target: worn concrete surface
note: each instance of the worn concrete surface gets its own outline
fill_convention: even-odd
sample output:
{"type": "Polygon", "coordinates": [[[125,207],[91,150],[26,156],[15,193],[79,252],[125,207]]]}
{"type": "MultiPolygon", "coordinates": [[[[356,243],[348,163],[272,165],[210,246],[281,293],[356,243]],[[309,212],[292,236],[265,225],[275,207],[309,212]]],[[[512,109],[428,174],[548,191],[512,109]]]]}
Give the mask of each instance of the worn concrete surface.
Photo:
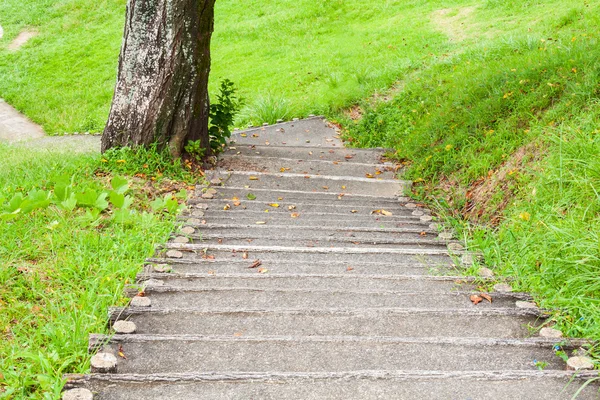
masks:
{"type": "MultiPolygon", "coordinates": [[[[539,337],[536,331],[545,321],[544,310],[517,307],[517,303],[532,300],[526,293],[489,293],[491,300],[474,305],[469,297],[495,285],[496,280],[465,277],[460,259],[465,251],[447,230],[442,232],[429,211],[402,196],[409,183],[395,179],[396,166],[385,162],[384,151],[343,149],[335,128],[318,118],[234,133],[233,143],[210,178],[214,184],[208,191],[201,187],[169,242],[152,257],[127,292],[135,301],[128,307],[111,309],[110,322],[129,320],[136,325],[136,334],[114,336],[90,335],[90,348],[121,355],[117,374],[72,377],[67,387],[87,387],[95,391],[97,399],[382,399],[569,399],[584,381],[576,379],[570,384],[564,361],[554,354],[555,339],[539,337]],[[547,363],[543,371],[538,370],[536,362],[547,363]]],[[[597,388],[590,384],[581,394],[580,399],[598,398],[597,388]]],[[[568,354],[583,343],[568,340],[561,344],[568,354]]]]}

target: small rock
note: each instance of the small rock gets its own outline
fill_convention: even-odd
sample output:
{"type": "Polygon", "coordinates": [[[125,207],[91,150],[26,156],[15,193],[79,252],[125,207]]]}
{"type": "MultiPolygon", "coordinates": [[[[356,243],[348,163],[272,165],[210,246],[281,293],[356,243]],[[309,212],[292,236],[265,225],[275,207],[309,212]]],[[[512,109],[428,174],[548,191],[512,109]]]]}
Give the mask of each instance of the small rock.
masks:
{"type": "Polygon", "coordinates": [[[131,299],[130,306],[133,307],[149,307],[151,306],[151,302],[150,298],[143,296],[136,296],[131,299]]]}
{"type": "Polygon", "coordinates": [[[204,199],[213,199],[214,197],[214,195],[210,193],[206,192],[208,193],[203,193],[201,197],[204,199]]]}
{"type": "Polygon", "coordinates": [[[128,321],[121,320],[117,321],[113,324],[113,329],[116,333],[121,334],[131,334],[135,333],[136,329],[136,325],[132,321],[128,321]]]}
{"type": "Polygon", "coordinates": [[[429,215],[424,215],[420,217],[420,220],[424,222],[428,222],[433,220],[433,217],[429,215]]]}
{"type": "Polygon", "coordinates": [[[170,250],[166,253],[166,257],[171,258],[175,258],[179,259],[183,258],[183,253],[177,250],[170,250]]]}
{"type": "Polygon", "coordinates": [[[556,329],[545,327],[540,330],[539,335],[540,337],[549,338],[562,338],[563,336],[562,332],[556,329]]]}
{"type": "Polygon", "coordinates": [[[207,210],[209,207],[209,205],[205,203],[199,203],[194,206],[198,209],[203,210],[207,210]]]}
{"type": "Polygon", "coordinates": [[[515,305],[516,305],[517,308],[530,309],[536,309],[538,308],[536,304],[532,302],[522,301],[516,301],[515,305]]]}
{"type": "Polygon", "coordinates": [[[213,179],[209,182],[213,185],[221,185],[222,183],[220,179],[216,178],[214,179],[213,179]]]}
{"type": "Polygon", "coordinates": [[[569,370],[573,370],[577,371],[582,370],[590,370],[594,369],[594,363],[590,358],[582,356],[577,356],[567,359],[567,367],[569,370]]]}
{"type": "Polygon", "coordinates": [[[449,243],[447,247],[449,251],[455,252],[464,250],[464,247],[458,243],[449,243]]]}
{"type": "Polygon", "coordinates": [[[491,278],[494,276],[494,272],[490,269],[485,267],[483,267],[479,269],[479,276],[483,277],[484,278],[491,278]]]}
{"type": "Polygon", "coordinates": [[[500,283],[495,285],[494,286],[493,288],[495,292],[506,293],[512,292],[512,288],[510,285],[502,283],[500,283]]]}
{"type": "Polygon", "coordinates": [[[419,210],[416,210],[412,212],[412,215],[415,216],[423,216],[424,214],[424,212],[419,210]]]}
{"type": "Polygon", "coordinates": [[[114,354],[108,353],[98,353],[91,358],[91,371],[94,373],[117,373],[117,359],[114,354]]]}
{"type": "Polygon", "coordinates": [[[399,196],[398,201],[402,203],[406,203],[410,202],[410,198],[406,197],[400,197],[399,196]]]}
{"type": "Polygon", "coordinates": [[[210,189],[206,190],[206,193],[213,194],[213,195],[217,194],[217,190],[216,190],[212,188],[208,188],[210,189]]]}
{"type": "Polygon", "coordinates": [[[205,216],[205,212],[204,211],[196,210],[192,212],[192,215],[196,217],[201,217],[205,216]]]}
{"type": "Polygon", "coordinates": [[[93,394],[90,390],[83,388],[78,388],[74,389],[68,390],[62,393],[62,400],[93,400],[93,394]]]}
{"type": "Polygon", "coordinates": [[[188,235],[190,235],[195,233],[195,229],[194,228],[189,226],[186,226],[181,229],[181,233],[188,235]]]}
{"type": "Polygon", "coordinates": [[[201,220],[197,218],[191,218],[187,220],[187,223],[190,224],[194,224],[196,225],[201,223],[201,220]]]}
{"type": "Polygon", "coordinates": [[[413,209],[417,208],[416,204],[414,203],[407,203],[405,206],[406,208],[413,209]]]}
{"type": "Polygon", "coordinates": [[[189,243],[190,241],[190,239],[186,237],[182,236],[178,236],[180,237],[176,237],[173,241],[175,243],[182,243],[180,244],[189,243]]]}
{"type": "Polygon", "coordinates": [[[466,266],[470,266],[474,264],[474,259],[472,254],[468,253],[462,255],[461,260],[462,265],[466,266]]]}
{"type": "Polygon", "coordinates": [[[165,273],[172,272],[172,267],[167,264],[158,264],[153,267],[153,271],[159,273],[165,273]]]}
{"type": "Polygon", "coordinates": [[[453,238],[453,234],[451,232],[447,232],[441,232],[438,236],[440,239],[445,240],[451,240],[453,238]]]}

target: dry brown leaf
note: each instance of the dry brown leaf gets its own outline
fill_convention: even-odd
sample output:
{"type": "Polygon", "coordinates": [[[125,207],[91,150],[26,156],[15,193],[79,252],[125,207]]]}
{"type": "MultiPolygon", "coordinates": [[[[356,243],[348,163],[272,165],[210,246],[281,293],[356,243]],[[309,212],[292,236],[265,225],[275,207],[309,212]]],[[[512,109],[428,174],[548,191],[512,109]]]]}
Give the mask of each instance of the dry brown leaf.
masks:
{"type": "Polygon", "coordinates": [[[264,268],[260,268],[259,267],[258,272],[262,274],[264,273],[267,273],[268,271],[268,269],[264,268]]]}
{"type": "Polygon", "coordinates": [[[288,205],[288,210],[291,210],[289,211],[296,209],[296,206],[294,205],[290,205],[289,207],[288,205]]]}
{"type": "Polygon", "coordinates": [[[366,177],[369,178],[374,178],[374,175],[370,174],[371,173],[366,173],[366,177]]]}
{"type": "Polygon", "coordinates": [[[241,205],[241,202],[240,201],[236,201],[232,204],[237,207],[241,205]]]}
{"type": "Polygon", "coordinates": [[[321,187],[325,190],[328,190],[330,188],[327,186],[323,186],[321,187]]]}
{"type": "Polygon", "coordinates": [[[470,297],[470,301],[475,305],[479,304],[482,300],[483,302],[483,298],[478,295],[471,295],[470,297]]]}
{"type": "Polygon", "coordinates": [[[223,210],[229,210],[231,208],[230,204],[226,204],[223,208],[223,210]]]}
{"type": "Polygon", "coordinates": [[[297,218],[301,215],[299,213],[295,212],[293,213],[291,213],[291,218],[297,218]]]}
{"type": "Polygon", "coordinates": [[[351,213],[356,213],[359,211],[357,210],[351,210],[351,213]]]}
{"type": "Polygon", "coordinates": [[[236,337],[240,337],[242,336],[242,332],[235,332],[234,335],[236,337]]]}
{"type": "Polygon", "coordinates": [[[420,233],[420,236],[427,236],[427,232],[424,231],[420,233]]]}
{"type": "Polygon", "coordinates": [[[259,136],[259,135],[255,133],[256,134],[252,134],[253,139],[254,138],[258,138],[259,136]]]}
{"type": "Polygon", "coordinates": [[[486,300],[490,303],[492,303],[492,297],[490,295],[483,293],[482,292],[479,296],[486,300]]]}
{"type": "Polygon", "coordinates": [[[242,255],[242,257],[243,259],[247,259],[248,257],[248,252],[244,252],[242,255]]]}
{"type": "Polygon", "coordinates": [[[260,179],[256,176],[251,176],[250,175],[249,180],[256,181],[254,180],[258,180],[260,179]]]}
{"type": "Polygon", "coordinates": [[[353,158],[353,156],[351,155],[345,155],[345,159],[347,159],[348,160],[353,158]]]}
{"type": "Polygon", "coordinates": [[[253,269],[251,268],[256,268],[262,265],[262,262],[259,260],[255,260],[252,265],[247,268],[253,269]]]}
{"type": "Polygon", "coordinates": [[[347,267],[346,271],[351,271],[355,269],[352,267],[347,267]]]}

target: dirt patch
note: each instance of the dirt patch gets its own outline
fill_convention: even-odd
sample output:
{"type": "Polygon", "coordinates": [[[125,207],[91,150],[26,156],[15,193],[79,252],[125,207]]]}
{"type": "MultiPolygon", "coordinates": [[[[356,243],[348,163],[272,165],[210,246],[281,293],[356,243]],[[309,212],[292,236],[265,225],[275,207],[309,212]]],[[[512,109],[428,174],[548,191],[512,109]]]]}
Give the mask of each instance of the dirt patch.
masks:
{"type": "Polygon", "coordinates": [[[532,143],[520,148],[512,154],[510,158],[496,170],[490,171],[486,177],[482,177],[471,185],[465,195],[467,201],[462,213],[464,218],[476,223],[487,222],[494,226],[501,222],[503,211],[513,200],[518,191],[522,188],[519,183],[520,175],[539,164],[545,152],[543,147],[536,143],[532,143]]]}
{"type": "Polygon", "coordinates": [[[39,33],[35,31],[31,30],[23,30],[6,48],[10,51],[17,51],[31,39],[37,36],[39,33]]]}
{"type": "Polygon", "coordinates": [[[438,30],[447,35],[450,41],[460,42],[470,37],[468,28],[473,25],[470,18],[476,8],[474,7],[464,7],[459,9],[449,8],[438,10],[432,13],[431,20],[438,30]]]}

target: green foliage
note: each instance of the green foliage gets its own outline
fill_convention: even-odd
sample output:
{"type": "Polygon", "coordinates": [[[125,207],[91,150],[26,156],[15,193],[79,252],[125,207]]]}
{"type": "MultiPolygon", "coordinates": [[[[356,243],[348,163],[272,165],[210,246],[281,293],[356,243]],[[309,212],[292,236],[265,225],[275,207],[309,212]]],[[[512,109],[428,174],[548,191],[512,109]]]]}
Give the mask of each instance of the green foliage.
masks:
{"type": "MultiPolygon", "coordinates": [[[[231,136],[231,129],[234,124],[234,119],[239,110],[242,103],[236,94],[237,90],[233,82],[226,79],[221,82],[219,94],[217,96],[217,101],[210,105],[209,140],[210,145],[213,153],[219,153],[226,144],[226,140],[231,136]]],[[[198,154],[200,150],[196,150],[194,154],[198,154]]],[[[202,156],[205,153],[201,152],[202,156]]]]}
{"type": "Polygon", "coordinates": [[[200,161],[205,157],[206,149],[202,148],[200,139],[195,141],[188,141],[186,145],[184,147],[185,152],[197,161],[199,162],[200,161]]]}
{"type": "Polygon", "coordinates": [[[112,173],[98,155],[76,155],[0,145],[0,216],[0,306],[3,310],[0,314],[0,372],[0,397],[12,399],[38,398],[59,399],[65,373],[83,373],[89,371],[89,354],[87,350],[88,333],[106,332],[106,314],[108,307],[123,302],[121,293],[125,284],[133,281],[144,259],[153,253],[155,244],[164,242],[173,228],[175,217],[181,207],[178,201],[187,195],[183,192],[159,198],[163,206],[152,212],[148,212],[147,201],[132,178],[112,173]],[[104,174],[97,174],[97,165],[105,166],[104,174]]]}
{"type": "MultiPolygon", "coordinates": [[[[158,150],[156,143],[148,147],[138,147],[134,148],[126,147],[111,149],[105,152],[97,164],[98,171],[104,173],[113,173],[134,176],[144,179],[150,179],[154,181],[159,181],[166,177],[176,180],[192,184],[197,182],[202,177],[193,172],[189,165],[185,164],[179,159],[173,159],[168,149],[158,150]]],[[[199,144],[197,147],[193,147],[197,154],[202,154],[199,144]]]]}
{"type": "Polygon", "coordinates": [[[517,11],[522,18],[524,13],[546,11],[554,14],[537,29],[495,39],[485,40],[412,75],[390,102],[363,102],[364,116],[359,122],[345,120],[349,126],[346,136],[357,146],[395,148],[394,157],[408,166],[405,176],[415,182],[414,194],[447,214],[470,248],[482,252],[486,263],[499,274],[512,277],[515,290],[532,292],[542,307],[556,310],[553,319],[566,336],[600,338],[599,284],[600,266],[599,246],[600,238],[600,88],[600,2],[591,2],[583,14],[576,8],[554,4],[552,9],[540,2],[530,2],[531,10],[521,2],[488,2],[485,9],[501,12],[517,11]],[[480,206],[482,215],[474,224],[467,219],[469,206],[480,206]],[[472,191],[495,181],[487,194],[471,199],[472,191]],[[497,215],[500,219],[491,221],[485,215],[497,215]],[[480,222],[495,222],[486,226],[480,222]]]}

